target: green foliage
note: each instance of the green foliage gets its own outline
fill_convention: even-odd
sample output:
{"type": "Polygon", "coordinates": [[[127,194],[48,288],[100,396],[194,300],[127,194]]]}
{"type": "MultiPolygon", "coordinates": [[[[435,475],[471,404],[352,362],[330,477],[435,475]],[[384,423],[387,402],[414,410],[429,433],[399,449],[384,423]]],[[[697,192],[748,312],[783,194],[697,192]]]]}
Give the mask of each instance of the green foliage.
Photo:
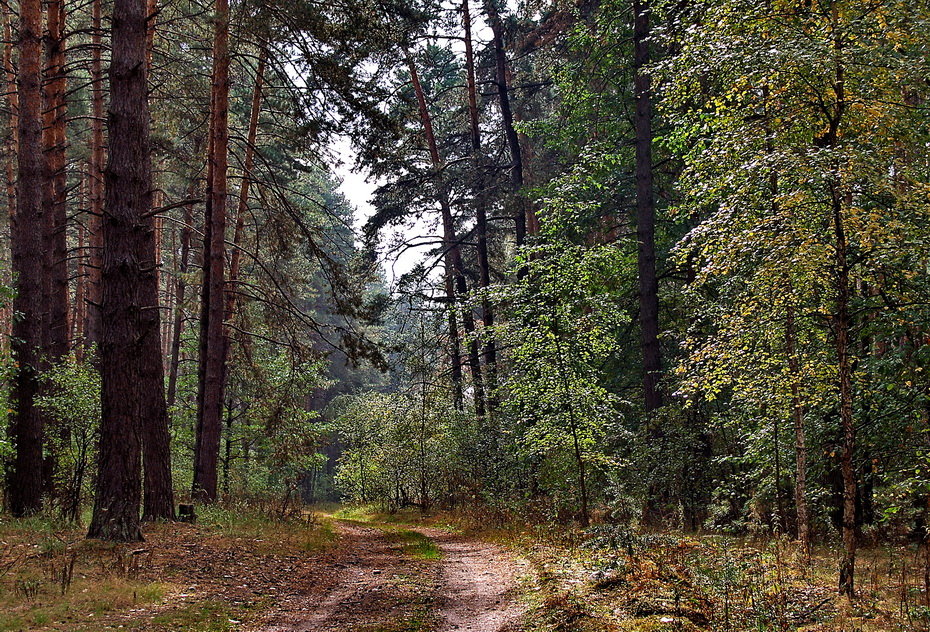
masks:
{"type": "Polygon", "coordinates": [[[609,449],[619,444],[627,434],[622,426],[621,399],[610,390],[612,360],[617,354],[621,314],[611,299],[618,266],[623,257],[613,248],[588,248],[559,243],[535,248],[527,254],[528,273],[523,281],[510,287],[501,298],[508,306],[506,324],[497,329],[498,339],[508,347],[514,365],[502,386],[505,410],[518,452],[532,464],[544,488],[555,493],[569,489],[578,493],[586,467],[588,477],[617,467],[609,449]]]}
{"type": "Polygon", "coordinates": [[[446,499],[454,488],[460,457],[455,412],[440,408],[440,402],[432,402],[426,407],[409,395],[398,393],[369,393],[341,397],[332,404],[342,450],[335,482],[348,499],[361,502],[381,502],[393,510],[413,505],[426,509],[438,499],[446,499]]]}
{"type": "Polygon", "coordinates": [[[65,358],[43,374],[44,389],[36,399],[36,405],[46,412],[53,425],[47,429],[47,450],[54,455],[57,468],[55,473],[57,496],[54,500],[59,504],[62,515],[74,520],[80,519],[84,499],[90,497],[91,469],[96,459],[99,437],[101,384],[99,373],[92,362],[92,352],[89,358],[79,358],[73,354],[65,358]]]}

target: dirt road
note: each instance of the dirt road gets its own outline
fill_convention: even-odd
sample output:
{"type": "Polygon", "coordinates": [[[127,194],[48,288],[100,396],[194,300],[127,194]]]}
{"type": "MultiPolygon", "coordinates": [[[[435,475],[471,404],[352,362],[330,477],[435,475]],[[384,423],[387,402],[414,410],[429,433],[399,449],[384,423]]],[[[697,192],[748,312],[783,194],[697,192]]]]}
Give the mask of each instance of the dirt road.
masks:
{"type": "Polygon", "coordinates": [[[262,625],[254,629],[258,632],[365,632],[388,630],[443,632],[517,632],[523,608],[517,596],[518,565],[503,551],[492,545],[451,535],[440,530],[418,529],[438,546],[441,553],[440,559],[425,559],[410,552],[392,531],[348,523],[339,523],[341,538],[336,552],[320,561],[319,582],[302,593],[287,596],[262,625]]]}

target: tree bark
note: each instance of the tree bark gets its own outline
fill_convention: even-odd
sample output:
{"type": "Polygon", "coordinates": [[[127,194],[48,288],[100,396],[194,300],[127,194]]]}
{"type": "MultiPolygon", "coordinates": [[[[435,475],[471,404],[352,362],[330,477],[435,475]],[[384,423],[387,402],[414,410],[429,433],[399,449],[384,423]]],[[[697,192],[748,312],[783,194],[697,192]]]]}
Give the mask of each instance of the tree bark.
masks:
{"type": "Polygon", "coordinates": [[[145,66],[147,17],[145,0],[115,0],[113,9],[112,56],[110,71],[111,102],[109,111],[110,151],[105,177],[104,258],[102,285],[100,362],[102,386],[102,413],[99,464],[94,511],[88,537],[120,541],[140,541],[139,512],[141,489],[141,447],[143,431],[143,408],[151,404],[152,395],[143,391],[152,387],[151,349],[152,329],[158,330],[157,286],[152,253],[153,242],[151,218],[145,219],[151,206],[152,188],[146,70],[145,66]]]}
{"type": "MultiPolygon", "coordinates": [[[[44,182],[43,209],[44,223],[43,250],[45,258],[44,287],[43,352],[46,366],[57,364],[68,354],[70,347],[70,296],[67,239],[67,182],[66,129],[67,113],[65,63],[65,11],[64,0],[51,0],[46,5],[45,63],[43,89],[43,134],[44,182]]],[[[44,462],[44,485],[49,496],[54,497],[60,447],[68,442],[70,434],[67,426],[50,418],[47,436],[56,438],[47,441],[44,462]]]]}
{"type": "Polygon", "coordinates": [[[796,331],[794,305],[789,305],[787,309],[786,328],[786,352],[791,380],[792,408],[795,438],[796,464],[795,497],[797,520],[797,532],[804,562],[809,563],[811,552],[811,533],[809,513],[806,492],[807,468],[807,455],[805,417],[805,412],[800,393],[800,367],[796,349],[796,331]]]}
{"type": "Polygon", "coordinates": [[[67,221],[66,124],[67,116],[65,62],[65,40],[64,36],[65,16],[64,0],[50,0],[47,4],[47,26],[44,92],[44,119],[43,136],[45,171],[45,194],[43,198],[43,212],[45,223],[46,306],[47,310],[45,352],[50,362],[57,362],[69,352],[69,277],[67,261],[67,221]]]}
{"type": "Polygon", "coordinates": [[[648,413],[662,406],[662,394],[660,389],[661,367],[661,351],[659,343],[658,296],[658,284],[656,268],[655,226],[656,220],[652,157],[652,97],[651,80],[646,69],[650,61],[650,0],[633,0],[634,29],[635,147],[636,212],[637,216],[638,262],[641,343],[643,363],[644,408],[648,413]]]}
{"type": "Polygon", "coordinates": [[[101,287],[100,280],[103,262],[103,224],[104,182],[103,169],[105,156],[103,124],[104,120],[104,92],[102,62],[102,0],[92,0],[92,40],[91,77],[92,99],[91,140],[89,168],[89,248],[87,288],[87,302],[85,331],[87,347],[100,342],[100,319],[101,287]]]}
{"type": "Polygon", "coordinates": [[[12,260],[15,282],[14,312],[21,315],[13,320],[12,356],[19,367],[12,382],[11,399],[15,411],[12,418],[10,432],[15,451],[9,482],[10,509],[14,516],[24,516],[36,513],[42,509],[44,417],[34,403],[38,390],[39,363],[42,344],[43,262],[43,179],[41,66],[42,6],[40,0],[22,0],[20,4],[18,95],[19,100],[16,210],[11,226],[12,260]]]}
{"type": "Polygon", "coordinates": [[[158,10],[158,0],[147,0],[146,8],[147,16],[146,55],[146,67],[148,72],[151,72],[153,60],[154,46],[156,31],[156,21],[158,10]]]}
{"type": "MultiPolygon", "coordinates": [[[[144,337],[142,341],[143,373],[141,377],[142,395],[142,435],[144,480],[142,521],[175,520],[174,495],[171,462],[169,422],[165,391],[165,367],[163,350],[160,296],[161,234],[161,218],[153,216],[146,221],[149,227],[145,246],[147,259],[146,266],[151,268],[155,279],[152,285],[146,288],[145,303],[155,307],[143,313],[144,337]]],[[[156,17],[158,5],[157,0],[146,0],[146,17],[145,66],[147,75],[151,70],[154,45],[156,17]]],[[[150,208],[155,209],[162,205],[161,191],[154,191],[150,208]]]]}
{"type": "MultiPolygon", "coordinates": [[[[10,114],[9,119],[10,128],[6,144],[7,151],[6,172],[7,214],[8,225],[11,227],[16,210],[17,161],[18,149],[18,112],[19,106],[16,83],[16,73],[13,63],[13,49],[16,44],[13,40],[12,28],[13,14],[7,5],[3,10],[5,46],[3,56],[4,71],[6,76],[6,99],[10,114]]],[[[11,352],[11,345],[13,321],[13,309],[11,304],[7,304],[2,311],[2,328],[3,340],[0,344],[0,351],[7,354],[11,352]]],[[[11,287],[13,282],[11,263],[10,275],[7,281],[11,287]]]]}
{"type": "MultiPolygon", "coordinates": [[[[467,84],[470,139],[474,173],[474,187],[476,218],[476,232],[480,287],[485,291],[490,285],[490,269],[488,249],[488,236],[487,207],[484,186],[483,163],[481,155],[481,140],[475,68],[469,0],[463,0],[463,18],[467,84]]],[[[482,297],[482,312],[485,366],[487,370],[486,383],[489,413],[493,408],[494,394],[496,387],[496,347],[493,334],[494,314],[489,300],[485,293],[482,297]]]]}
{"type": "MultiPolygon", "coordinates": [[[[456,309],[458,304],[455,285],[458,275],[465,279],[460,247],[455,232],[454,221],[448,196],[442,178],[443,163],[436,142],[432,119],[416,67],[408,51],[405,50],[405,57],[417,100],[419,113],[430,155],[431,163],[437,180],[438,196],[442,220],[445,276],[444,283],[449,307],[448,326],[450,345],[451,378],[453,386],[453,401],[457,410],[462,410],[464,405],[463,383],[463,375],[461,359],[461,346],[456,315],[456,309]]],[[[477,375],[477,383],[481,383],[480,364],[476,362],[471,367],[473,378],[477,375]]],[[[483,412],[483,404],[479,406],[483,412]]]]}
{"type": "MultiPolygon", "coordinates": [[[[259,120],[261,111],[264,76],[266,68],[266,48],[262,45],[259,54],[251,102],[249,125],[247,132],[247,142],[243,164],[243,174],[240,188],[230,265],[228,288],[225,297],[225,317],[227,321],[233,317],[237,301],[236,285],[239,278],[241,262],[241,251],[239,247],[243,239],[245,224],[245,217],[248,212],[248,206],[255,160],[255,150],[259,120]]],[[[228,357],[230,340],[228,330],[224,330],[224,362],[228,357]]]]}
{"type": "MultiPolygon", "coordinates": [[[[172,336],[170,349],[169,372],[167,391],[167,404],[169,408],[174,406],[176,399],[180,360],[180,351],[184,325],[184,306],[186,291],[186,276],[188,272],[192,233],[193,213],[193,206],[189,204],[184,207],[183,225],[181,229],[180,260],[175,290],[174,322],[172,328],[172,336]]],[[[193,184],[189,192],[193,193],[193,184]]]]}
{"type": "Polygon", "coordinates": [[[504,40],[504,29],[495,0],[485,0],[484,4],[492,32],[496,71],[495,78],[501,114],[501,120],[511,159],[510,172],[514,211],[516,246],[522,246],[525,241],[528,223],[526,202],[521,193],[524,183],[523,154],[518,133],[515,128],[508,81],[509,71],[504,40]]]}
{"type": "Polygon", "coordinates": [[[142,370],[139,380],[140,392],[140,422],[142,426],[144,481],[143,521],[174,520],[175,516],[170,444],[169,422],[165,394],[164,366],[162,353],[160,313],[155,263],[154,230],[150,225],[146,237],[144,265],[156,279],[140,290],[145,307],[140,315],[143,338],[141,342],[142,370]]]}
{"type": "MultiPolygon", "coordinates": [[[[856,431],[854,414],[853,370],[850,348],[851,317],[850,312],[851,291],[850,282],[850,265],[848,259],[848,245],[843,217],[844,201],[850,194],[843,190],[841,166],[837,161],[827,181],[831,207],[830,211],[834,242],[835,310],[833,320],[842,440],[841,470],[843,485],[843,506],[842,529],[843,553],[840,566],[838,591],[852,599],[855,595],[855,569],[858,539],[856,529],[856,507],[857,483],[854,462],[856,431]]],[[[834,2],[831,7],[832,33],[835,57],[833,90],[835,101],[832,111],[827,112],[828,126],[826,146],[832,150],[839,146],[840,129],[847,107],[845,88],[845,67],[842,58],[843,38],[840,30],[838,8],[834,2]]]]}
{"type": "Polygon", "coordinates": [[[229,70],[230,63],[228,41],[229,15],[228,0],[217,0],[216,5],[214,51],[211,144],[204,246],[204,277],[202,311],[198,413],[193,492],[194,497],[205,502],[214,502],[217,497],[217,471],[223,415],[224,389],[224,364],[223,360],[225,303],[224,294],[226,205],[227,201],[229,70]]]}

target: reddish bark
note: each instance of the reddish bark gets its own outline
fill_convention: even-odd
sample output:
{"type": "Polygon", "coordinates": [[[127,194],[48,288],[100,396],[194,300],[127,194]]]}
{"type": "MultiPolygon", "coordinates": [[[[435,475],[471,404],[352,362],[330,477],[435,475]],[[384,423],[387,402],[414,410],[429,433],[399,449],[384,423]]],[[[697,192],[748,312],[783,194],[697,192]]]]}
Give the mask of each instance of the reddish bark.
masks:
{"type": "MultiPolygon", "coordinates": [[[[51,0],[46,5],[45,63],[43,89],[43,132],[44,184],[43,207],[44,225],[43,334],[44,339],[43,350],[46,366],[60,362],[70,350],[70,299],[67,238],[67,184],[66,127],[67,115],[65,62],[65,11],[64,0],[51,0]]],[[[48,442],[45,452],[44,481],[49,496],[55,494],[60,446],[69,442],[70,432],[66,425],[50,420],[49,434],[57,438],[48,442]]]]}
{"type": "Polygon", "coordinates": [[[102,60],[102,0],[92,0],[92,31],[91,86],[92,90],[91,121],[91,140],[89,168],[89,258],[87,284],[87,304],[85,329],[87,345],[97,344],[100,339],[100,311],[101,293],[100,280],[102,267],[103,245],[103,204],[104,200],[103,171],[105,157],[103,125],[104,119],[104,94],[102,60]]]}
{"type": "Polygon", "coordinates": [[[217,499],[218,464],[224,393],[224,341],[225,241],[229,131],[228,127],[229,83],[229,13],[228,0],[217,0],[214,49],[210,153],[204,248],[204,277],[202,303],[199,390],[193,490],[194,497],[205,502],[213,502],[217,499]]]}
{"type": "MultiPolygon", "coordinates": [[[[445,282],[446,297],[449,305],[448,326],[450,343],[451,375],[454,405],[458,409],[462,409],[464,400],[463,389],[463,376],[461,358],[461,346],[456,315],[457,299],[455,286],[457,277],[464,279],[464,273],[459,243],[455,234],[454,221],[448,196],[441,180],[442,160],[438,150],[431,117],[426,99],[415,64],[407,51],[404,52],[418,104],[418,110],[429,150],[431,162],[439,189],[439,201],[442,219],[444,250],[445,282]]],[[[482,379],[478,354],[477,342],[469,363],[476,386],[476,405],[480,416],[484,415],[482,379]]]]}
{"type": "MultiPolygon", "coordinates": [[[[266,50],[263,46],[260,51],[251,101],[250,118],[247,133],[247,142],[243,164],[243,176],[240,188],[232,250],[225,312],[227,321],[232,318],[236,303],[236,284],[239,278],[241,262],[241,251],[239,246],[242,242],[252,180],[252,173],[255,163],[255,147],[257,140],[257,133],[262,101],[262,94],[266,62],[266,50]]],[[[228,331],[227,333],[227,353],[228,351],[228,331]]]]}
{"type": "Polygon", "coordinates": [[[18,368],[11,389],[11,400],[15,410],[11,422],[10,433],[16,450],[9,479],[9,500],[11,512],[17,516],[33,514],[41,510],[43,486],[42,466],[45,419],[34,403],[38,390],[39,361],[42,344],[43,242],[43,180],[41,66],[42,6],[40,0],[22,0],[20,5],[18,94],[19,98],[16,212],[11,225],[12,260],[15,282],[14,310],[23,316],[14,320],[12,346],[13,356],[18,368]]]}

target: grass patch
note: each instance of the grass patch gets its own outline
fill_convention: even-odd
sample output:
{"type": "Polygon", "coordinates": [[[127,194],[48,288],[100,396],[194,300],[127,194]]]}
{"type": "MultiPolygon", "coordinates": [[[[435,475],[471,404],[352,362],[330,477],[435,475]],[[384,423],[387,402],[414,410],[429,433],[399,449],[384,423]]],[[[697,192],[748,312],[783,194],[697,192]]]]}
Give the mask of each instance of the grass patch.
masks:
{"type": "Polygon", "coordinates": [[[236,607],[219,600],[206,601],[188,604],[180,608],[157,615],[152,620],[152,627],[157,630],[184,630],[188,632],[224,632],[232,629],[242,615],[236,607]]]}
{"type": "Polygon", "coordinates": [[[121,628],[163,631],[220,632],[239,628],[237,622],[270,604],[265,598],[252,605],[256,593],[242,590],[241,584],[258,580],[257,589],[268,595],[291,578],[283,577],[277,582],[266,578],[270,569],[291,569],[298,559],[309,560],[339,540],[332,518],[298,510],[283,518],[246,505],[236,505],[198,508],[198,524],[160,523],[145,526],[146,542],[121,544],[85,539],[86,528],[43,516],[19,520],[0,515],[0,632],[40,631],[87,632],[121,628]],[[212,576],[201,576],[203,568],[215,568],[212,576]],[[191,594],[174,599],[182,587],[191,594]]]}
{"type": "MultiPolygon", "coordinates": [[[[402,527],[418,521],[411,518],[411,510],[398,511],[392,514],[380,511],[377,505],[349,505],[336,508],[331,514],[332,518],[344,521],[362,524],[382,531],[389,540],[401,546],[405,554],[424,560],[437,560],[441,558],[441,552],[438,546],[427,536],[415,530],[402,527]]],[[[423,516],[417,511],[416,515],[422,522],[423,516]]]]}
{"type": "Polygon", "coordinates": [[[351,505],[321,505],[319,510],[337,519],[352,522],[386,524],[401,525],[418,524],[431,521],[431,516],[423,513],[418,509],[414,508],[401,509],[393,512],[386,511],[380,504],[353,504],[351,505]]]}
{"type": "Polygon", "coordinates": [[[338,537],[330,517],[318,512],[305,512],[288,516],[284,518],[245,507],[231,506],[209,506],[198,509],[198,519],[200,526],[215,534],[226,538],[251,540],[250,549],[265,554],[283,554],[297,549],[306,552],[318,552],[327,549],[337,541],[338,537]]]}
{"type": "MultiPolygon", "coordinates": [[[[5,582],[0,592],[0,632],[15,632],[26,629],[34,629],[50,626],[76,626],[81,627],[101,616],[119,610],[160,602],[171,587],[166,584],[131,581],[112,578],[103,581],[87,580],[77,580],[63,596],[59,586],[44,580],[24,580],[22,576],[13,581],[13,590],[8,589],[9,582],[5,582]],[[25,585],[31,585],[28,596],[23,594],[25,585]]],[[[96,625],[87,629],[100,629],[96,625]]]]}
{"type": "Polygon", "coordinates": [[[360,632],[425,632],[434,629],[431,621],[432,617],[427,616],[413,615],[414,616],[388,624],[377,624],[363,628],[360,632]]]}
{"type": "Polygon", "coordinates": [[[429,560],[437,560],[441,558],[441,552],[438,546],[427,536],[417,531],[409,530],[398,530],[388,532],[394,540],[403,545],[403,549],[404,553],[420,559],[429,560]]]}

